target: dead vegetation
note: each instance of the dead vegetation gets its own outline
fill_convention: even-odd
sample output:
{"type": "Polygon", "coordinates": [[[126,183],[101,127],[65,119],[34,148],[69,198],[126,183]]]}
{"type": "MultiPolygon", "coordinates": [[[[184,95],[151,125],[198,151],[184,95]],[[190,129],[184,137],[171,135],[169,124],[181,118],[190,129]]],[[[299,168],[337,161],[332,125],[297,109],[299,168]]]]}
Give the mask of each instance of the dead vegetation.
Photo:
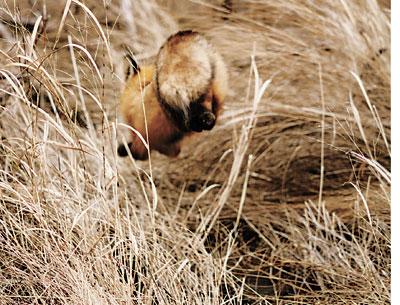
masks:
{"type": "Polygon", "coordinates": [[[365,0],[321,1],[274,0],[214,1],[96,1],[92,0],[30,1],[0,0],[0,271],[0,304],[389,304],[390,295],[390,5],[388,1],[365,0]],[[230,90],[222,120],[214,130],[189,141],[179,158],[172,160],[154,153],[149,163],[117,158],[116,149],[126,131],[117,114],[118,97],[129,65],[124,56],[130,51],[141,63],[150,62],[167,36],[179,29],[191,28],[203,32],[223,55],[230,72],[230,90]]]}

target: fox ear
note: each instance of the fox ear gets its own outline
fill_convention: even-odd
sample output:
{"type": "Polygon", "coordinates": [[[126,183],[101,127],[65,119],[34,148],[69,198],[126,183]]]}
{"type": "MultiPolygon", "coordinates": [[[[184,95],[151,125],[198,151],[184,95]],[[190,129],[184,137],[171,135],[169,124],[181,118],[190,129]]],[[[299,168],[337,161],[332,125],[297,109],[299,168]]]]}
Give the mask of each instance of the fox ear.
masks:
{"type": "Polygon", "coordinates": [[[129,64],[129,66],[126,72],[126,78],[127,78],[131,75],[135,75],[140,72],[141,69],[140,69],[139,65],[134,57],[131,52],[130,52],[126,54],[125,57],[129,64]]]}

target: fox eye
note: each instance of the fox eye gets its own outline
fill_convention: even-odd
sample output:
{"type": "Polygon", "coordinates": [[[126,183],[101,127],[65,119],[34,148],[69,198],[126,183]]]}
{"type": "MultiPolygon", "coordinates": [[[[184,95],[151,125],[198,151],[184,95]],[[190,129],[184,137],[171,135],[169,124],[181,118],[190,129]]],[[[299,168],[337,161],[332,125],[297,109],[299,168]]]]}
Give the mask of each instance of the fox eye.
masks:
{"type": "Polygon", "coordinates": [[[205,101],[207,94],[208,93],[204,93],[201,95],[195,100],[191,103],[191,105],[194,104],[199,104],[199,105],[203,103],[205,101]]]}
{"type": "Polygon", "coordinates": [[[218,107],[218,101],[214,96],[212,99],[212,112],[215,113],[218,107]]]}

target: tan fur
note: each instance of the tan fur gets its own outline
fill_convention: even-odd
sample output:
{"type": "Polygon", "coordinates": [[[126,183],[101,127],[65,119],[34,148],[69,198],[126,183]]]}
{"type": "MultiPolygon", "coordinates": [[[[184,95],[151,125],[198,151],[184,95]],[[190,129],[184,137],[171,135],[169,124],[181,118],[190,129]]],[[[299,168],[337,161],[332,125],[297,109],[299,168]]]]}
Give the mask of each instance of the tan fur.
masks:
{"type": "MultiPolygon", "coordinates": [[[[169,120],[159,104],[156,95],[154,83],[152,82],[155,70],[155,66],[144,66],[138,74],[132,76],[128,81],[121,97],[120,111],[123,115],[127,123],[135,129],[147,140],[146,127],[147,122],[148,138],[150,149],[154,149],[169,156],[175,156],[179,154],[180,150],[179,143],[171,143],[171,137],[180,132],[169,120]]],[[[132,146],[134,157],[138,159],[147,159],[147,150],[140,138],[132,131],[133,142],[132,140],[132,146]]]]}

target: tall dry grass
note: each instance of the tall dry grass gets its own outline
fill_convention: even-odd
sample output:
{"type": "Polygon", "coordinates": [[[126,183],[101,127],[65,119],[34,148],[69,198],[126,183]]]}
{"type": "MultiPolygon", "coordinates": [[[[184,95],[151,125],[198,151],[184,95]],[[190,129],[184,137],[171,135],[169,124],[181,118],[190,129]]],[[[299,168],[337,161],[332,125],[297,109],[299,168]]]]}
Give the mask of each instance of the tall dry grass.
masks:
{"type": "Polygon", "coordinates": [[[0,304],[388,304],[390,294],[390,2],[373,0],[311,1],[278,0],[212,1],[96,1],[92,0],[36,1],[0,0],[0,199],[0,304]],[[159,47],[168,35],[186,27],[203,32],[222,54],[229,68],[230,87],[222,119],[213,131],[190,139],[179,158],[172,160],[154,153],[149,163],[117,158],[116,149],[127,131],[117,112],[118,98],[129,65],[124,56],[130,51],[142,64],[152,61],[159,47]]]}

